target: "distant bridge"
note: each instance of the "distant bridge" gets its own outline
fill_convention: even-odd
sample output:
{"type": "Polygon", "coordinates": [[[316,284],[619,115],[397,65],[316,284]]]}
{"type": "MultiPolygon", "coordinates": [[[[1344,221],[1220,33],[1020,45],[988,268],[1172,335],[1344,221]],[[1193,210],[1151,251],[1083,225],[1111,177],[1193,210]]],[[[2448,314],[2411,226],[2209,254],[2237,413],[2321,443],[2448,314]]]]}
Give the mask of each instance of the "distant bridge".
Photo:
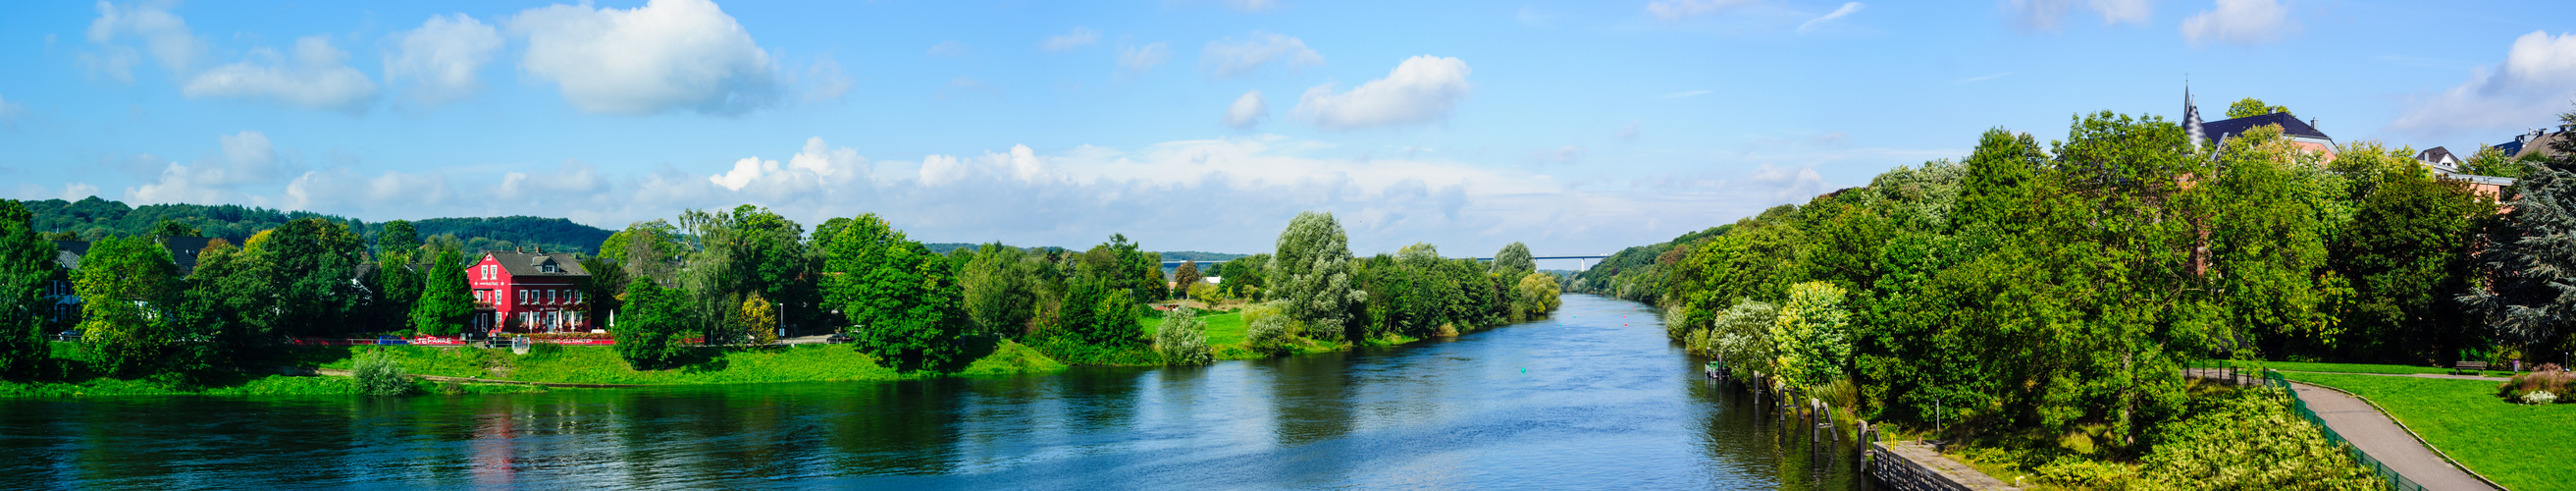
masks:
{"type": "MultiPolygon", "coordinates": [[[[1541,256],[1533,257],[1533,261],[1546,260],[1578,260],[1581,266],[1578,270],[1589,269],[1588,260],[1603,259],[1610,257],[1605,255],[1568,255],[1566,256],[1541,256]]],[[[1188,261],[1184,260],[1162,261],[1162,266],[1167,268],[1176,267],[1188,261]]],[[[1491,262],[1493,257],[1474,258],[1479,261],[1491,262]]],[[[1212,261],[1210,263],[1226,262],[1224,261],[1212,261]]]]}

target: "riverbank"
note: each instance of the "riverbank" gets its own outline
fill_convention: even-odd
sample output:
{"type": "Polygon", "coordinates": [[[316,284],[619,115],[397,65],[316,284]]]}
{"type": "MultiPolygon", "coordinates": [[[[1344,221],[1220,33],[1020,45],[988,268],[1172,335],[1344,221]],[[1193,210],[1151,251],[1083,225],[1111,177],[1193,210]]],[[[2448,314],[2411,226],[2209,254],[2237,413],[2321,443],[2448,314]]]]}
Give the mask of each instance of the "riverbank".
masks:
{"type": "MultiPolygon", "coordinates": [[[[0,381],[0,399],[36,399],[117,396],[161,396],[184,395],[229,396],[274,396],[357,395],[359,391],[354,379],[343,377],[232,374],[195,382],[184,382],[173,380],[135,380],[95,377],[74,381],[38,381],[34,382],[0,381]]],[[[417,382],[421,393],[468,394],[493,394],[541,392],[546,388],[496,384],[467,384],[441,383],[424,380],[417,382]]]]}
{"type": "Polygon", "coordinates": [[[1016,342],[1001,341],[987,354],[957,372],[898,371],[847,345],[814,344],[769,346],[754,348],[699,348],[696,359],[676,369],[636,371],[610,347],[538,344],[525,356],[503,349],[415,346],[296,348],[297,366],[344,371],[353,368],[359,350],[380,350],[393,355],[410,374],[541,383],[639,385],[700,385],[795,382],[898,381],[954,376],[980,377],[1054,373],[1069,367],[1016,342]]]}
{"type": "MultiPolygon", "coordinates": [[[[1355,343],[1347,341],[1323,341],[1300,337],[1292,338],[1277,354],[1251,348],[1245,336],[1247,326],[1242,309],[1229,311],[1205,313],[1197,317],[1206,326],[1204,332],[1215,360],[1260,360],[1277,356],[1311,354],[1347,351],[1360,346],[1382,347],[1409,344],[1426,339],[1399,335],[1390,335],[1380,338],[1368,339],[1355,343]]],[[[1437,337],[1449,337],[1514,325],[1508,323],[1460,331],[1454,326],[1443,326],[1443,332],[1437,337]]],[[[1148,338],[1153,337],[1165,320],[1158,316],[1148,316],[1140,321],[1148,338]]],[[[1548,319],[1543,316],[1526,322],[1535,322],[1548,319]]]]}

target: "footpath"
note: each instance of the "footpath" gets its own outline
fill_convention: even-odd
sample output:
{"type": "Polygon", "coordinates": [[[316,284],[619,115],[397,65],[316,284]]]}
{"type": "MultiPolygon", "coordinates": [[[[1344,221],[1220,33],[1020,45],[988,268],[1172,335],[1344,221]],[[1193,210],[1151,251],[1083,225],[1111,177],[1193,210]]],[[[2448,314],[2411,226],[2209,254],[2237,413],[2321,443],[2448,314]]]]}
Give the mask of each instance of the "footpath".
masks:
{"type": "MultiPolygon", "coordinates": [[[[2430,490],[2493,490],[2498,488],[2450,463],[2390,417],[2362,399],[2340,391],[2292,381],[2296,395],[2331,428],[2360,450],[2406,478],[2430,490]]],[[[2425,375],[2430,378],[2452,378],[2451,376],[2425,375]]]]}

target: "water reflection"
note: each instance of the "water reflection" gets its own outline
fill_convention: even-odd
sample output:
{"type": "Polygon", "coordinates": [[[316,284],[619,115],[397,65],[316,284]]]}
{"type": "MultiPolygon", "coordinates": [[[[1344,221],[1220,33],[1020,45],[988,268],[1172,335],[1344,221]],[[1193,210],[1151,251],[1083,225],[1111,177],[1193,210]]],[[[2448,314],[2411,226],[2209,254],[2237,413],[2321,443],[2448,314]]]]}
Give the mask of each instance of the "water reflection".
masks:
{"type": "Polygon", "coordinates": [[[1595,297],[1570,296],[1559,318],[1403,347],[1172,369],[1084,368],[1053,376],[884,383],[787,384],[390,399],[330,397],[169,397],[0,402],[0,488],[402,487],[675,488],[857,485],[934,489],[1033,488],[1697,488],[1850,489],[1857,485],[1850,447],[1778,415],[1767,399],[1696,376],[1699,362],[1666,344],[1649,308],[1595,297]]]}

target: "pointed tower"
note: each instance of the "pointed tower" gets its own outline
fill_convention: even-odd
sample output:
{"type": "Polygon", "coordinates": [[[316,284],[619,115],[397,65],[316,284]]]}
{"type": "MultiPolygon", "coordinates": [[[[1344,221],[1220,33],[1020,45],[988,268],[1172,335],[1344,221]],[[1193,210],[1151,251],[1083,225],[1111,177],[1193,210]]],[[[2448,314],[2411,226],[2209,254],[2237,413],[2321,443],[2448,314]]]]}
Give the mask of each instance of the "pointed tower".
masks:
{"type": "Polygon", "coordinates": [[[2203,128],[2202,121],[2198,113],[2186,82],[2186,91],[2185,110],[2182,123],[2185,129],[2192,148],[2195,153],[2200,151],[2205,134],[2203,128]]]}

